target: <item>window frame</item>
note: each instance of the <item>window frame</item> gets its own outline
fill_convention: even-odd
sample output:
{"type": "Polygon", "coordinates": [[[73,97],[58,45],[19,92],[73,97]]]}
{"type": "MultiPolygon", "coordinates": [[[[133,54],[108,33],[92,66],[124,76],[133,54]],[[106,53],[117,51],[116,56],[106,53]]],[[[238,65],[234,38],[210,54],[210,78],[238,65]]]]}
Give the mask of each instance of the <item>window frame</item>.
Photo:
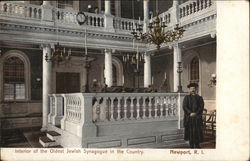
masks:
{"type": "Polygon", "coordinates": [[[200,79],[200,61],[198,56],[194,56],[191,60],[189,64],[190,68],[189,75],[190,73],[190,76],[189,81],[193,83],[199,83],[200,79]],[[193,65],[194,64],[192,64],[195,59],[197,60],[196,67],[198,67],[198,71],[196,68],[195,71],[196,69],[196,74],[195,75],[199,74],[198,75],[198,79],[192,79],[193,73],[193,67],[192,69],[193,65]]]}
{"type": "Polygon", "coordinates": [[[0,87],[1,85],[0,92],[0,101],[3,102],[25,102],[30,101],[31,96],[31,92],[30,73],[31,75],[30,68],[30,63],[29,59],[26,54],[21,51],[17,50],[10,50],[6,52],[0,57],[0,87]],[[4,73],[3,71],[4,67],[4,63],[6,59],[10,58],[11,57],[16,57],[20,59],[24,64],[24,76],[25,94],[25,98],[23,99],[5,100],[4,97],[4,73]]]}

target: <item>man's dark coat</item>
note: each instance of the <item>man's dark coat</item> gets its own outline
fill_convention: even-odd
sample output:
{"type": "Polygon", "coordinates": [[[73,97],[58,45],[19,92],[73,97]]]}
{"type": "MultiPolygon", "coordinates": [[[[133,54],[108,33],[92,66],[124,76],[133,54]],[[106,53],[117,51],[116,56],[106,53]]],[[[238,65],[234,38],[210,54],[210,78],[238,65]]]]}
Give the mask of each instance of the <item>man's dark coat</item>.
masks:
{"type": "Polygon", "coordinates": [[[189,95],[185,96],[183,101],[184,119],[184,124],[185,130],[184,135],[184,139],[194,143],[199,143],[203,141],[202,122],[202,115],[204,107],[204,102],[202,97],[196,94],[197,95],[189,95]],[[198,114],[194,117],[190,117],[190,113],[195,113],[198,114]]]}

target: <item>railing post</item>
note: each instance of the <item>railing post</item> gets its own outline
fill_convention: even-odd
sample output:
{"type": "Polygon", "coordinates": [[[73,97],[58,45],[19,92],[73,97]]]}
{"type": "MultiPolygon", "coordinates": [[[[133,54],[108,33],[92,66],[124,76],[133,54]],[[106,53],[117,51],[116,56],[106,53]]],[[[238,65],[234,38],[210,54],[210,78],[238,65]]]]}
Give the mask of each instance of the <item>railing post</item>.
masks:
{"type": "Polygon", "coordinates": [[[52,6],[49,4],[46,3],[41,6],[42,10],[42,20],[47,21],[53,21],[53,17],[52,12],[53,14],[52,9],[53,11],[53,6],[52,6]]]}
{"type": "Polygon", "coordinates": [[[53,96],[55,100],[55,107],[54,105],[55,109],[54,114],[52,117],[52,124],[55,125],[60,125],[60,122],[63,117],[63,97],[55,94],[53,94],[53,96]]]}
{"type": "Polygon", "coordinates": [[[64,113],[63,117],[60,122],[61,122],[61,129],[63,129],[64,131],[65,127],[65,123],[67,115],[67,113],[66,109],[67,111],[66,106],[66,99],[65,94],[62,94],[63,99],[63,103],[64,113]]]}
{"type": "Polygon", "coordinates": [[[53,99],[55,99],[53,95],[54,94],[50,94],[48,95],[49,97],[49,111],[50,111],[48,115],[48,123],[52,123],[52,117],[54,114],[53,107],[54,109],[55,104],[55,100],[53,99]]]}
{"type": "Polygon", "coordinates": [[[80,125],[79,127],[81,131],[80,132],[80,136],[82,139],[82,147],[87,147],[86,137],[96,137],[97,135],[97,128],[95,124],[94,124],[92,120],[93,118],[93,110],[92,105],[93,95],[89,93],[90,94],[83,93],[81,96],[81,103],[82,101],[81,110],[81,116],[80,125]]]}
{"type": "Polygon", "coordinates": [[[113,32],[114,32],[114,27],[113,23],[114,19],[114,16],[105,14],[104,17],[104,26],[106,29],[106,31],[113,32]]]}
{"type": "Polygon", "coordinates": [[[184,112],[182,107],[184,96],[186,94],[180,93],[178,93],[177,104],[177,106],[178,110],[177,108],[178,118],[178,129],[184,128],[183,127],[184,112]]]}

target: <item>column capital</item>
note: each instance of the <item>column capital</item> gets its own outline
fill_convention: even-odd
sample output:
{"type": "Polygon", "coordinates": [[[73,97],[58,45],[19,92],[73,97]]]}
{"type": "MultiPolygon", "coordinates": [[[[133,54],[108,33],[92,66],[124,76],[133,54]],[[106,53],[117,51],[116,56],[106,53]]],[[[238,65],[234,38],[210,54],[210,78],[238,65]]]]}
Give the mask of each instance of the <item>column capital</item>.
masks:
{"type": "Polygon", "coordinates": [[[47,48],[45,47],[53,48],[54,44],[50,43],[52,44],[42,44],[40,45],[40,49],[47,48]]]}
{"type": "Polygon", "coordinates": [[[113,49],[109,48],[105,48],[104,51],[106,53],[112,53],[113,49]]]}

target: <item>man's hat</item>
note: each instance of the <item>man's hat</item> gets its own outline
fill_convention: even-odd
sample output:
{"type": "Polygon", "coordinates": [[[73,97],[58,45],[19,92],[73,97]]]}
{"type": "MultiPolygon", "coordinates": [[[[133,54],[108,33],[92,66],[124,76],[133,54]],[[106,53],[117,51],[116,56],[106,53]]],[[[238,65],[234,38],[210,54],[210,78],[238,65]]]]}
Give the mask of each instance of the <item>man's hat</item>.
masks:
{"type": "Polygon", "coordinates": [[[187,85],[187,88],[194,87],[198,87],[198,84],[196,83],[190,83],[191,84],[187,85]]]}

